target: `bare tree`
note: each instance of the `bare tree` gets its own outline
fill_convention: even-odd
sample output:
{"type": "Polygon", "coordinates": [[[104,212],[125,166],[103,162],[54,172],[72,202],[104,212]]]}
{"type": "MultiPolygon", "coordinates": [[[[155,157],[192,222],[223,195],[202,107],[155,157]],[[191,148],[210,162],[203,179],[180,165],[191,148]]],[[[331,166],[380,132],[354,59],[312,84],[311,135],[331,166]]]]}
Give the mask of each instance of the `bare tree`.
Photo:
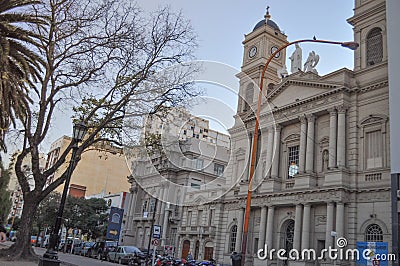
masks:
{"type": "Polygon", "coordinates": [[[198,68],[189,66],[170,68],[175,64],[185,62],[193,57],[193,51],[196,46],[196,37],[189,23],[179,13],[175,13],[168,7],[162,8],[147,16],[140,8],[129,1],[51,0],[45,0],[42,5],[34,7],[37,16],[50,18],[47,27],[41,26],[32,30],[41,36],[41,46],[37,52],[45,61],[41,83],[36,83],[36,90],[31,96],[33,103],[26,102],[26,119],[20,122],[23,139],[15,166],[15,171],[23,192],[24,206],[22,213],[22,223],[17,241],[9,250],[1,250],[0,254],[20,258],[30,257],[34,254],[29,243],[33,218],[39,203],[52,191],[65,181],[66,172],[49,184],[45,182],[64,163],[72,148],[72,144],[60,155],[56,163],[42,173],[39,168],[39,147],[46,138],[52,123],[53,114],[59,105],[73,107],[75,118],[83,120],[90,128],[88,135],[78,148],[76,158],[78,162],[83,151],[107,140],[121,146],[123,137],[123,119],[127,117],[136,118],[128,121],[139,121],[141,117],[149,112],[157,113],[165,106],[174,106],[186,103],[199,93],[191,84],[190,77],[198,68]],[[23,160],[29,153],[32,159],[32,171],[35,183],[35,188],[31,190],[21,168],[23,160]]]}

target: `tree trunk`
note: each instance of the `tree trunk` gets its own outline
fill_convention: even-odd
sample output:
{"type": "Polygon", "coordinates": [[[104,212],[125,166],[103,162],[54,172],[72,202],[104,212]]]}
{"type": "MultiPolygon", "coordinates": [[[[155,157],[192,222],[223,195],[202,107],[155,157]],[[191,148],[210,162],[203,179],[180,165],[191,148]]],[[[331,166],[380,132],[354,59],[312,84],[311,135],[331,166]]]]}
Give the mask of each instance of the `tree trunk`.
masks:
{"type": "Polygon", "coordinates": [[[34,217],[38,204],[35,199],[32,199],[34,195],[29,195],[32,197],[26,197],[27,200],[24,200],[24,206],[21,218],[21,223],[17,235],[17,239],[15,243],[9,248],[0,250],[0,257],[6,257],[12,260],[37,260],[37,256],[34,252],[30,242],[33,221],[34,217]]]}

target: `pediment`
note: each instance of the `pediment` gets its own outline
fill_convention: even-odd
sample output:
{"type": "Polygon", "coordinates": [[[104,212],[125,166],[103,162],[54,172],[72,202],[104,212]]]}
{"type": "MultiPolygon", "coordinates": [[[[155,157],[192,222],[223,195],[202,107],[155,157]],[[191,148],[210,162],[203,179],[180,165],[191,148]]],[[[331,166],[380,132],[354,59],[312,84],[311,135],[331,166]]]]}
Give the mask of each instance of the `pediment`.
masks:
{"type": "MultiPolygon", "coordinates": [[[[279,107],[294,103],[321,94],[328,92],[339,87],[338,85],[319,81],[314,79],[315,80],[295,80],[291,79],[285,81],[272,91],[268,96],[268,101],[275,106],[279,107]]],[[[309,72],[307,73],[301,73],[297,75],[306,75],[319,76],[313,73],[309,72]]]]}
{"type": "Polygon", "coordinates": [[[193,203],[200,205],[201,204],[207,201],[206,200],[203,196],[199,195],[201,196],[196,197],[193,201],[193,203]]]}

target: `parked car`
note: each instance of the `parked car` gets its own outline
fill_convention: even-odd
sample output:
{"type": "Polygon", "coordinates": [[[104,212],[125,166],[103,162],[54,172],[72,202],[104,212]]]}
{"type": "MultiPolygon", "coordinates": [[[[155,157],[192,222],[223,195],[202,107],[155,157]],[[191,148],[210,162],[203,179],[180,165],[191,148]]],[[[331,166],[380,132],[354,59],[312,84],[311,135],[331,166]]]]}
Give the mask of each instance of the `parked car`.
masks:
{"type": "Polygon", "coordinates": [[[81,253],[83,246],[84,242],[82,242],[74,244],[73,248],[71,253],[75,255],[81,255],[81,253]]]}
{"type": "Polygon", "coordinates": [[[88,254],[88,250],[96,243],[94,242],[83,242],[82,248],[80,254],[82,256],[87,256],[88,254]]]}
{"type": "Polygon", "coordinates": [[[117,262],[120,264],[128,264],[129,260],[135,258],[140,262],[141,259],[145,257],[145,254],[142,253],[139,248],[138,248],[134,246],[119,246],[114,251],[110,251],[107,256],[107,260],[110,261],[117,262]]]}
{"type": "Polygon", "coordinates": [[[106,241],[102,240],[95,243],[88,251],[88,256],[96,258],[100,260],[106,259],[107,257],[108,252],[112,251],[113,249],[117,247],[118,242],[112,241],[106,241]]]}

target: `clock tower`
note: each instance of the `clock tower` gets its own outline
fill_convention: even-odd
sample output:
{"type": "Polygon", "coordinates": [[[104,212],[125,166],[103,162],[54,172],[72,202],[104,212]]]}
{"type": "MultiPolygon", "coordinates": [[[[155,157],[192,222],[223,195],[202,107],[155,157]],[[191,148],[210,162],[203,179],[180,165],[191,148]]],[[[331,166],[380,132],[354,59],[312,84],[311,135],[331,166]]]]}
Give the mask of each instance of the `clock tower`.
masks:
{"type": "MultiPolygon", "coordinates": [[[[267,7],[267,11],[263,19],[257,23],[251,32],[245,35],[245,38],[243,42],[244,50],[241,72],[238,76],[240,79],[240,96],[238,107],[238,113],[249,111],[249,105],[256,104],[258,95],[258,88],[263,68],[270,55],[283,45],[288,43],[286,35],[282,32],[277,24],[272,20],[269,11],[269,7],[267,7]]],[[[278,53],[270,63],[265,75],[264,84],[264,89],[267,90],[269,84],[276,84],[280,82],[280,77],[278,77],[277,70],[281,69],[285,66],[286,53],[285,49],[278,53]]]]}

